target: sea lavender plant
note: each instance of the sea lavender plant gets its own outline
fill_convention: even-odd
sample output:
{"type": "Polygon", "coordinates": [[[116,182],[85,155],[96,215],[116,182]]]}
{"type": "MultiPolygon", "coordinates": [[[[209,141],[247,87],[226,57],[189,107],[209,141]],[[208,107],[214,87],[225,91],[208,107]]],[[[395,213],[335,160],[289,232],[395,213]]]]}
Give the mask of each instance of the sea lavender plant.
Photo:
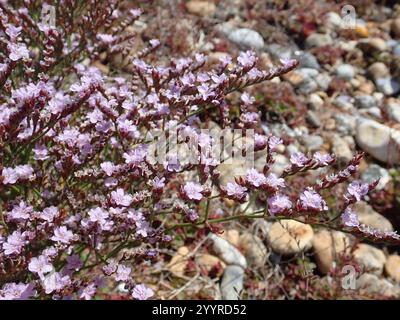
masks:
{"type": "Polygon", "coordinates": [[[219,163],[212,151],[213,135],[202,132],[203,124],[199,116],[207,112],[216,114],[222,127],[253,129],[259,126],[260,114],[249,110],[256,100],[246,92],[241,95],[241,115],[237,123],[232,123],[226,98],[231,93],[287,73],[297,66],[297,60],[282,60],[279,66],[265,72],[257,69],[257,57],[252,51],[242,52],[235,60],[228,55],[210,69],[206,67],[206,56],[200,54],[157,64],[151,63],[153,53],[160,45],[159,40],[149,40],[147,46],[130,58],[130,72],[124,76],[106,75],[92,64],[103,54],[128,56],[135,34],[125,28],[141,17],[141,10],[131,10],[126,14],[118,10],[118,1],[90,1],[62,0],[55,5],[55,25],[44,23],[40,17],[41,1],[0,1],[0,146],[0,299],[92,299],[106,278],[125,285],[127,295],[134,299],[148,299],[154,297],[154,291],[140,280],[133,279],[131,264],[156,261],[159,247],[170,243],[177,231],[183,228],[202,228],[234,219],[298,219],[308,223],[346,231],[373,240],[400,242],[399,236],[393,232],[378,232],[360,224],[349,206],[364,197],[376,184],[351,183],[343,199],[343,206],[334,218],[328,215],[329,209],[321,194],[321,190],[334,188],[339,183],[347,182],[356,171],[363,155],[357,154],[345,169],[297,192],[297,199],[286,193],[292,175],[333,165],[335,156],[317,153],[313,155],[295,154],[290,157],[291,164],[280,177],[271,172],[277,147],[284,142],[278,137],[258,132],[254,137],[254,151],[267,151],[263,173],[252,168],[243,176],[223,186],[220,181],[219,163]],[[169,138],[175,130],[182,139],[176,143],[182,145],[190,141],[196,162],[185,163],[176,155],[170,155],[161,162],[153,162],[150,156],[151,132],[159,129],[169,138]],[[210,202],[224,197],[238,204],[256,200],[255,195],[263,195],[266,200],[263,209],[252,213],[242,212],[234,216],[226,212],[218,218],[210,218],[210,202]]]}

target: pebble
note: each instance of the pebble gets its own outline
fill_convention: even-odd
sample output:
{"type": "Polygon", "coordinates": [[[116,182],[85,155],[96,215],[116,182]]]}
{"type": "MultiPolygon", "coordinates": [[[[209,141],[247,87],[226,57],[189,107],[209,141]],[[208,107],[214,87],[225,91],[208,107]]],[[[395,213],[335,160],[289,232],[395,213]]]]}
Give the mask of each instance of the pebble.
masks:
{"type": "Polygon", "coordinates": [[[381,78],[388,77],[390,74],[390,72],[388,68],[384,63],[380,62],[376,62],[374,63],[368,67],[367,71],[371,78],[375,80],[381,78]]]}
{"type": "Polygon", "coordinates": [[[258,267],[264,266],[267,258],[267,250],[262,240],[257,236],[250,233],[245,233],[240,236],[239,243],[239,247],[243,252],[249,264],[258,267]]]}
{"type": "Polygon", "coordinates": [[[362,293],[375,294],[379,296],[396,297],[400,294],[400,290],[398,286],[395,285],[386,279],[379,278],[377,275],[369,273],[363,273],[357,280],[356,284],[356,288],[362,293]]]}
{"type": "Polygon", "coordinates": [[[209,17],[213,16],[216,10],[216,6],[213,2],[205,1],[197,1],[193,0],[186,3],[186,8],[188,11],[190,13],[204,17],[209,17]]]}
{"type": "Polygon", "coordinates": [[[308,110],[307,112],[306,119],[311,126],[315,128],[319,128],[321,125],[321,121],[318,116],[314,111],[308,110]]]}
{"type": "Polygon", "coordinates": [[[335,154],[339,163],[339,164],[344,165],[348,164],[353,157],[353,153],[350,148],[347,142],[343,139],[337,134],[333,134],[331,137],[330,141],[332,145],[332,150],[333,154],[335,154]]]}
{"type": "Polygon", "coordinates": [[[327,45],[331,45],[333,44],[333,40],[329,34],[326,34],[314,33],[307,37],[305,42],[306,48],[321,47],[327,45]]]}
{"type": "Polygon", "coordinates": [[[336,69],[336,75],[340,78],[344,79],[345,80],[349,80],[353,79],[355,75],[355,71],[352,65],[346,64],[340,64],[336,69]]]}
{"type": "Polygon", "coordinates": [[[350,239],[345,233],[338,231],[329,231],[324,229],[315,233],[312,243],[316,261],[319,271],[324,274],[327,274],[330,269],[335,266],[335,262],[341,254],[349,251],[350,243],[350,239]]]}
{"type": "Polygon", "coordinates": [[[261,35],[257,32],[253,30],[245,28],[239,28],[241,29],[236,29],[230,32],[228,36],[228,39],[238,45],[244,47],[256,49],[261,50],[264,46],[264,41],[261,35]]]}
{"type": "Polygon", "coordinates": [[[299,60],[300,60],[300,67],[305,68],[311,68],[316,70],[320,70],[320,63],[319,65],[317,58],[311,53],[306,51],[301,53],[299,60]]]}
{"type": "Polygon", "coordinates": [[[210,238],[213,243],[213,249],[217,256],[223,260],[226,264],[231,265],[236,265],[246,269],[247,263],[245,257],[240,253],[241,252],[226,240],[214,234],[210,234],[210,238]]]}
{"type": "Polygon", "coordinates": [[[355,259],[363,269],[363,272],[369,272],[378,275],[382,274],[383,269],[386,261],[386,258],[382,250],[379,249],[367,244],[359,244],[355,250],[353,254],[355,259]]]}
{"type": "Polygon", "coordinates": [[[355,97],[355,106],[358,108],[362,108],[367,109],[377,107],[377,102],[375,98],[373,96],[369,95],[361,95],[355,97]]]}
{"type": "Polygon", "coordinates": [[[389,118],[399,123],[400,123],[400,101],[389,101],[385,107],[389,118]]]}
{"type": "Polygon", "coordinates": [[[267,239],[269,244],[274,251],[280,254],[285,255],[293,255],[309,249],[312,245],[312,241],[314,234],[313,230],[310,225],[304,224],[294,220],[282,220],[272,224],[268,231],[267,235],[267,239]]]}
{"type": "Polygon", "coordinates": [[[307,149],[309,151],[316,151],[320,150],[321,147],[324,142],[323,138],[321,136],[317,135],[307,135],[303,137],[302,136],[301,140],[303,144],[307,149]]]}
{"type": "Polygon", "coordinates": [[[349,111],[353,109],[354,107],[353,102],[352,104],[353,98],[347,95],[338,95],[333,102],[334,105],[338,107],[344,111],[349,111]]]}
{"type": "Polygon", "coordinates": [[[334,114],[334,118],[336,123],[336,130],[341,133],[347,135],[349,134],[352,135],[355,133],[356,127],[356,118],[353,116],[347,114],[341,113],[339,113],[335,115],[334,114]]]}
{"type": "Polygon", "coordinates": [[[368,166],[368,168],[362,173],[361,177],[362,181],[366,183],[370,183],[378,179],[379,179],[379,183],[376,187],[377,190],[381,190],[385,188],[388,183],[392,180],[392,178],[388,171],[384,168],[380,166],[377,164],[372,164],[368,166]]]}
{"type": "Polygon", "coordinates": [[[377,89],[387,96],[391,96],[397,94],[400,90],[400,85],[398,81],[391,77],[387,77],[383,78],[378,78],[375,82],[377,89]]]}
{"type": "Polygon", "coordinates": [[[189,249],[185,246],[181,247],[180,247],[170,261],[167,266],[167,269],[173,274],[178,277],[182,277],[184,275],[187,264],[187,255],[189,255],[189,249]]]}
{"type": "Polygon", "coordinates": [[[226,268],[226,264],[221,260],[217,257],[209,254],[201,254],[197,256],[195,260],[197,265],[201,270],[205,270],[208,273],[213,270],[217,270],[221,272],[221,274],[217,274],[217,277],[221,275],[223,270],[226,268]]]}
{"type": "Polygon", "coordinates": [[[382,215],[375,211],[370,205],[363,201],[360,201],[354,204],[354,208],[355,212],[357,212],[359,220],[361,223],[383,231],[393,231],[393,227],[390,221],[382,215]]]}
{"type": "Polygon", "coordinates": [[[355,135],[357,143],[363,150],[367,152],[375,158],[385,163],[389,162],[395,164],[400,162],[400,155],[397,148],[400,146],[400,130],[393,129],[370,119],[362,118],[357,119],[356,131],[356,135],[355,135]]]}
{"type": "Polygon", "coordinates": [[[400,256],[398,255],[390,255],[387,259],[385,266],[385,270],[386,274],[397,282],[400,282],[400,256]]]}
{"type": "Polygon", "coordinates": [[[222,298],[224,300],[239,300],[240,294],[243,289],[244,269],[239,266],[234,265],[230,265],[225,268],[221,283],[220,285],[222,298]]]}

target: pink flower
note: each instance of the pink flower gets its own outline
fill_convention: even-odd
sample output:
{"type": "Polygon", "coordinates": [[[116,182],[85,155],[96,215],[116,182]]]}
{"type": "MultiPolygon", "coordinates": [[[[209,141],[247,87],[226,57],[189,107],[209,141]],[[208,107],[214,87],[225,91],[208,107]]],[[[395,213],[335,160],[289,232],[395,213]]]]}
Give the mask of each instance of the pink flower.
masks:
{"type": "Polygon", "coordinates": [[[43,278],[44,274],[48,273],[52,271],[53,271],[53,267],[48,261],[47,257],[40,255],[40,256],[32,258],[28,266],[28,270],[39,275],[40,278],[43,278]]]}
{"type": "Polygon", "coordinates": [[[13,208],[7,215],[7,217],[11,220],[27,220],[32,217],[33,211],[33,207],[32,207],[28,205],[23,201],[21,201],[18,205],[18,206],[13,207],[13,208]]]}
{"type": "Polygon", "coordinates": [[[252,186],[257,188],[267,183],[267,180],[265,176],[257,171],[256,169],[252,168],[247,171],[245,178],[248,184],[252,185],[252,186]]]}
{"type": "Polygon", "coordinates": [[[290,211],[292,207],[292,203],[289,198],[285,195],[281,194],[276,194],[271,197],[269,197],[267,201],[268,205],[268,212],[272,215],[281,214],[286,213],[290,211]]]}
{"type": "Polygon", "coordinates": [[[25,237],[21,232],[17,230],[12,233],[12,234],[8,236],[7,241],[3,244],[3,248],[4,252],[5,255],[20,254],[26,242],[25,237]]]}
{"type": "Polygon", "coordinates": [[[134,125],[132,121],[127,119],[121,120],[120,118],[117,122],[120,132],[132,138],[136,139],[140,137],[140,133],[138,130],[136,125],[134,125]]]}
{"type": "Polygon", "coordinates": [[[73,254],[75,255],[68,256],[67,259],[67,263],[66,268],[69,270],[77,271],[81,269],[83,267],[83,263],[80,258],[78,254],[73,254]]]}
{"type": "Polygon", "coordinates": [[[316,152],[313,157],[320,165],[326,166],[330,164],[334,161],[334,157],[333,157],[329,154],[323,154],[319,152],[316,152]]]}
{"type": "Polygon", "coordinates": [[[31,283],[27,284],[21,283],[15,284],[17,283],[6,283],[2,288],[0,291],[0,300],[26,300],[30,298],[30,297],[34,295],[34,290],[33,292],[34,285],[31,283]]]}
{"type": "Polygon", "coordinates": [[[125,158],[125,162],[128,164],[134,165],[138,165],[145,161],[147,151],[145,146],[140,146],[132,150],[127,153],[124,153],[123,156],[125,158]]]}
{"type": "Polygon", "coordinates": [[[215,94],[211,88],[210,88],[208,84],[204,83],[197,87],[197,89],[199,93],[202,97],[204,101],[208,99],[210,97],[214,96],[215,94]]]}
{"type": "Polygon", "coordinates": [[[79,298],[82,299],[87,300],[91,300],[96,293],[96,287],[95,283],[91,283],[85,287],[80,289],[79,292],[79,298]]]}
{"type": "Polygon", "coordinates": [[[183,190],[183,191],[188,199],[193,200],[200,201],[202,198],[203,197],[202,192],[204,191],[203,187],[199,184],[192,182],[188,182],[184,185],[183,190]]]}
{"type": "Polygon", "coordinates": [[[19,180],[30,180],[34,178],[34,172],[33,168],[29,165],[19,165],[14,168],[4,167],[2,173],[3,179],[3,183],[6,184],[13,184],[17,182],[19,180]]]}
{"type": "Polygon", "coordinates": [[[263,150],[266,147],[267,143],[267,138],[263,135],[257,134],[257,132],[254,136],[254,147],[255,151],[263,150]]]}
{"type": "Polygon", "coordinates": [[[25,59],[29,58],[29,51],[24,43],[9,43],[7,47],[10,52],[9,54],[9,58],[13,61],[17,61],[22,59],[25,58],[25,59]]]}
{"type": "Polygon", "coordinates": [[[115,41],[116,38],[112,35],[108,34],[97,34],[96,38],[102,42],[108,44],[110,44],[115,41]]]}
{"type": "Polygon", "coordinates": [[[118,281],[128,281],[130,278],[131,270],[132,269],[128,267],[121,264],[119,264],[117,268],[116,274],[115,276],[115,280],[118,281]]]}
{"type": "Polygon", "coordinates": [[[132,203],[133,199],[131,195],[126,193],[125,192],[122,188],[119,188],[115,191],[111,192],[111,200],[117,205],[127,207],[132,203]]]}
{"type": "Polygon", "coordinates": [[[274,152],[277,146],[283,143],[282,139],[276,136],[270,136],[268,139],[268,146],[270,151],[273,152],[274,152]]]}
{"type": "Polygon", "coordinates": [[[271,173],[267,176],[266,180],[266,184],[271,190],[276,191],[280,188],[284,188],[285,186],[285,182],[283,178],[281,178],[277,177],[277,175],[273,173],[271,173]]]}
{"type": "Polygon", "coordinates": [[[232,63],[232,57],[229,55],[225,55],[220,58],[219,59],[219,60],[222,64],[223,66],[227,66],[232,63]]]}
{"type": "Polygon", "coordinates": [[[46,147],[47,146],[41,145],[36,145],[34,149],[33,148],[34,155],[34,159],[39,161],[43,161],[49,158],[48,151],[46,147]]]}
{"type": "Polygon", "coordinates": [[[253,66],[257,60],[257,59],[254,52],[249,50],[245,52],[241,52],[237,60],[241,67],[249,68],[253,66]]]}
{"type": "Polygon", "coordinates": [[[300,168],[304,166],[309,160],[303,153],[299,152],[298,153],[294,153],[290,158],[290,162],[294,165],[300,168]]]}
{"type": "Polygon", "coordinates": [[[360,226],[360,223],[358,219],[358,215],[353,211],[349,208],[346,208],[345,212],[341,214],[341,220],[343,224],[344,225],[350,227],[356,227],[360,226]]]}
{"type": "Polygon", "coordinates": [[[134,287],[132,291],[132,296],[134,299],[141,300],[146,300],[154,296],[154,291],[151,289],[142,284],[139,284],[134,287]]]}
{"type": "Polygon", "coordinates": [[[295,59],[281,58],[280,61],[283,66],[287,68],[291,68],[295,66],[297,64],[297,60],[295,59]]]}
{"type": "Polygon", "coordinates": [[[93,222],[97,222],[101,224],[104,223],[109,216],[109,214],[105,209],[98,207],[96,208],[90,209],[88,213],[89,217],[89,220],[93,222]]]}
{"type": "Polygon", "coordinates": [[[112,176],[116,168],[116,166],[111,162],[107,161],[100,164],[101,169],[105,172],[107,176],[112,176]]]}
{"type": "Polygon", "coordinates": [[[66,287],[67,286],[71,284],[71,280],[69,276],[68,275],[64,276],[63,276],[58,272],[53,272],[45,277],[42,282],[42,284],[46,294],[49,294],[55,291],[60,291],[66,287]]]}
{"type": "Polygon", "coordinates": [[[322,197],[316,192],[314,190],[310,189],[311,190],[305,190],[300,196],[300,208],[303,210],[320,211],[324,211],[328,210],[327,204],[326,203],[322,197]]]}
{"type": "Polygon", "coordinates": [[[255,102],[255,98],[254,97],[249,95],[249,94],[245,92],[243,93],[242,93],[241,97],[241,101],[246,105],[251,105],[255,102]]]}
{"type": "Polygon", "coordinates": [[[22,27],[16,27],[13,25],[9,25],[6,29],[5,33],[10,37],[10,40],[14,42],[19,35],[22,29],[22,27]]]}
{"type": "Polygon", "coordinates": [[[54,234],[51,238],[52,241],[61,243],[65,244],[69,244],[75,238],[73,233],[64,226],[62,226],[54,229],[54,234]]]}
{"type": "Polygon", "coordinates": [[[247,193],[247,188],[241,186],[235,182],[228,182],[226,186],[226,194],[230,197],[239,201],[243,201],[247,199],[248,194],[247,193]]]}
{"type": "Polygon", "coordinates": [[[40,218],[46,221],[51,222],[59,215],[59,211],[57,207],[53,206],[43,209],[43,210],[39,215],[40,218]]]}
{"type": "Polygon", "coordinates": [[[15,184],[18,180],[19,177],[17,173],[13,168],[6,167],[2,169],[3,183],[6,184],[15,184]]]}
{"type": "Polygon", "coordinates": [[[350,196],[350,198],[353,197],[358,201],[360,201],[369,191],[369,186],[367,183],[363,184],[358,181],[354,181],[348,186],[347,191],[350,196]]]}

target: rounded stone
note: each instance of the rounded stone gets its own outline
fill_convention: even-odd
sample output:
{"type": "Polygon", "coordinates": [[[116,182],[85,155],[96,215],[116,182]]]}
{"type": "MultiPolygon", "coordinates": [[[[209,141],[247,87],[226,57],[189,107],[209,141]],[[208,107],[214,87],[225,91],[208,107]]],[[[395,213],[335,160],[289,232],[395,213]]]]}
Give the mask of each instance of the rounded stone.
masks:
{"type": "Polygon", "coordinates": [[[269,244],[274,251],[283,255],[291,255],[296,254],[311,248],[314,233],[311,226],[294,220],[282,220],[272,224],[267,234],[267,239],[269,244]]]}

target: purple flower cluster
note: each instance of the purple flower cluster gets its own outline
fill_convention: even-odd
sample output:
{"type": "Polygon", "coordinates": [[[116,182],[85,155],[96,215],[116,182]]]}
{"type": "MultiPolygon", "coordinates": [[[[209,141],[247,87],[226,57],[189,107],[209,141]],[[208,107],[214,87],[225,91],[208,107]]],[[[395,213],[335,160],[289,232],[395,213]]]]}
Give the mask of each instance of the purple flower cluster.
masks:
{"type": "MultiPolygon", "coordinates": [[[[131,299],[152,299],[158,293],[134,277],[162,254],[158,249],[169,244],[179,228],[209,225],[209,217],[230,218],[231,213],[221,207],[217,214],[209,204],[214,199],[228,198],[236,205],[250,201],[259,201],[270,216],[289,215],[306,217],[311,213],[319,213],[324,217],[328,208],[321,191],[347,181],[356,170],[361,158],[358,154],[346,169],[301,192],[292,189],[289,175],[330,166],[336,160],[332,155],[316,153],[312,156],[300,153],[291,155],[289,165],[280,176],[272,172],[275,155],[283,141],[280,137],[265,134],[259,130],[254,136],[254,150],[266,152],[264,170],[250,169],[242,176],[223,184],[218,163],[213,154],[213,136],[202,131],[204,124],[198,115],[206,111],[219,117],[221,127],[231,125],[229,93],[280,76],[294,69],[299,63],[295,60],[282,60],[281,65],[268,71],[258,70],[258,58],[253,51],[241,52],[236,59],[226,55],[214,66],[206,66],[206,56],[199,54],[189,57],[154,62],[158,57],[152,54],[161,45],[158,40],[152,40],[131,59],[125,77],[104,73],[93,63],[103,56],[125,55],[135,35],[127,27],[142,15],[141,9],[134,9],[123,15],[118,9],[118,1],[107,0],[103,10],[93,10],[94,2],[88,2],[87,13],[74,22],[74,6],[67,1],[57,17],[56,26],[46,25],[29,16],[26,8],[4,2],[0,3],[0,34],[4,50],[0,54],[0,140],[2,144],[0,155],[0,279],[5,279],[0,288],[0,299],[93,299],[104,284],[123,285],[131,299]],[[186,164],[178,155],[167,157],[163,163],[154,163],[151,158],[147,132],[156,128],[170,136],[174,128],[185,136],[176,146],[167,145],[168,150],[180,146],[190,140],[192,153],[198,162],[186,164]],[[38,55],[35,45],[42,41],[43,53],[38,55]]],[[[241,93],[240,115],[233,125],[245,129],[259,129],[260,113],[255,109],[256,99],[247,93],[241,93]]],[[[352,182],[344,198],[344,208],[364,197],[375,186],[352,182]]],[[[343,225],[378,237],[377,233],[360,226],[356,217],[347,209],[342,217],[343,225]]],[[[383,237],[398,237],[388,233],[383,237]]]]}

